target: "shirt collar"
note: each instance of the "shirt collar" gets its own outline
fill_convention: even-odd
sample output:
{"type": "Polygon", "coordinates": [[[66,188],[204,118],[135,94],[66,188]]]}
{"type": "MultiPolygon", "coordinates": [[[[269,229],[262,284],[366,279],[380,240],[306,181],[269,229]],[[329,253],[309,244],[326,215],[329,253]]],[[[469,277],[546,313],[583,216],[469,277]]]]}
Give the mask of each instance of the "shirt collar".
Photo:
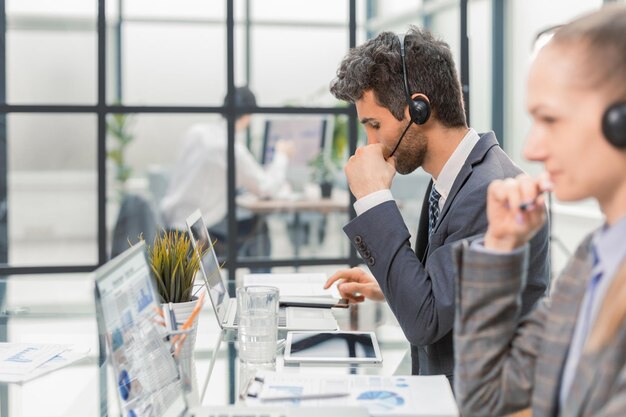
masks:
{"type": "Polygon", "coordinates": [[[445,201],[447,198],[458,175],[465,162],[469,156],[480,137],[474,129],[470,128],[466,134],[445,164],[436,180],[433,178],[434,185],[437,191],[445,201]]]}
{"type": "Polygon", "coordinates": [[[596,231],[593,238],[593,245],[595,246],[597,255],[599,260],[599,266],[604,276],[613,276],[616,272],[626,257],[626,246],[623,241],[626,234],[626,216],[624,216],[612,226],[605,225],[596,231]]]}

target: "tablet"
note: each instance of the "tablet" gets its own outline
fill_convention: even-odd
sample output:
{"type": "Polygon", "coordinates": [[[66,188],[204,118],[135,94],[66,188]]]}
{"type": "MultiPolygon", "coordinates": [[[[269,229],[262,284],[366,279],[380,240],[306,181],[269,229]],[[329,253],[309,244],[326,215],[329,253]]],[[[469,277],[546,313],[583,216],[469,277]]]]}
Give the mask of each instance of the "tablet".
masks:
{"type": "Polygon", "coordinates": [[[382,363],[382,358],[376,336],[373,332],[352,332],[346,331],[330,332],[308,331],[290,331],[287,335],[284,358],[284,363],[382,363]]]}
{"type": "Polygon", "coordinates": [[[312,297],[304,296],[300,297],[292,296],[290,297],[279,297],[279,305],[287,307],[297,307],[320,308],[349,308],[349,303],[347,299],[338,299],[327,297],[312,297]]]}

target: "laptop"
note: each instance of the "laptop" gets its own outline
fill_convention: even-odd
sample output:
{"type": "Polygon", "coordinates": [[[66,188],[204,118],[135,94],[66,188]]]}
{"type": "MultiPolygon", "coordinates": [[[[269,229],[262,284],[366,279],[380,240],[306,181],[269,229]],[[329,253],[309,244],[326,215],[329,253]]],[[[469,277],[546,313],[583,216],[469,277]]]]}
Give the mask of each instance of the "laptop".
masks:
{"type": "MultiPolygon", "coordinates": [[[[208,248],[200,263],[200,272],[205,282],[208,294],[214,309],[216,318],[220,327],[224,329],[238,329],[237,304],[236,298],[230,298],[227,289],[227,283],[221,274],[220,268],[206,224],[199,210],[195,210],[186,220],[189,233],[193,246],[197,252],[201,248],[208,248]]],[[[279,322],[278,326],[280,330],[338,330],[338,324],[331,310],[327,309],[298,307],[281,307],[279,311],[279,322]]]]}
{"type": "MultiPolygon", "coordinates": [[[[95,271],[96,282],[95,295],[100,340],[107,345],[107,357],[113,368],[122,415],[140,417],[291,417],[299,416],[317,417],[322,408],[292,408],[257,406],[249,407],[227,406],[189,408],[175,361],[157,323],[160,318],[157,312],[159,305],[154,283],[147,260],[145,244],[141,241],[95,271]]],[[[364,417],[368,415],[366,409],[350,407],[341,408],[324,406],[323,410],[330,416],[353,417],[364,417]]]]}

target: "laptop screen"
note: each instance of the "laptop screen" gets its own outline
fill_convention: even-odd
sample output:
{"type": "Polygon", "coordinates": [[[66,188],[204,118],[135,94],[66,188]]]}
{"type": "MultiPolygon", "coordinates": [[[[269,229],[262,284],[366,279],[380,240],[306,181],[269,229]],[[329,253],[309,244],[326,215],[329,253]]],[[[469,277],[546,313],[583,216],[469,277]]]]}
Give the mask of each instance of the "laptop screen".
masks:
{"type": "Polygon", "coordinates": [[[98,325],[101,338],[106,340],[108,358],[113,368],[120,405],[124,416],[181,416],[187,408],[176,364],[169,350],[169,345],[157,323],[162,320],[158,313],[160,309],[151,274],[147,261],[145,244],[141,242],[96,270],[96,303],[98,315],[98,325]]]}
{"type": "MultiPolygon", "coordinates": [[[[217,314],[225,314],[220,307],[229,301],[229,296],[222,278],[219,263],[217,259],[207,227],[201,215],[200,211],[196,211],[187,219],[187,223],[194,247],[199,251],[207,250],[201,260],[200,268],[212,302],[217,314]]],[[[220,319],[224,318],[220,316],[220,319]]]]}

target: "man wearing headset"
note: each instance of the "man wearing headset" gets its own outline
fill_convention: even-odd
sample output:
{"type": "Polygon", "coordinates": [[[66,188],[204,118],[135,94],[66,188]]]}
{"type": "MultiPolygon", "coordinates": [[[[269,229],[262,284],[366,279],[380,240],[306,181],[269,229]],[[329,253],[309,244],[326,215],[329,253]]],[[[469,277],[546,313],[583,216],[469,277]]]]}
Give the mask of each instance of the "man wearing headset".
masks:
{"type": "MultiPolygon", "coordinates": [[[[330,90],[339,99],[355,103],[359,119],[366,131],[369,145],[358,148],[345,167],[349,186],[357,200],[354,206],[357,216],[344,230],[372,272],[373,277],[359,268],[339,271],[328,279],[327,286],[338,280],[341,294],[355,303],[366,298],[379,301],[386,300],[411,344],[412,374],[445,374],[452,383],[454,363],[453,338],[455,273],[451,247],[457,241],[486,231],[487,224],[485,198],[489,183],[496,179],[514,178],[522,172],[500,148],[493,132],[480,134],[466,125],[461,89],[449,46],[425,30],[412,27],[404,37],[386,31],[349,52],[340,65],[330,90]],[[424,198],[415,249],[411,248],[410,235],[390,191],[394,173],[407,174],[421,167],[433,177],[424,198]]],[[[547,290],[549,283],[549,246],[548,227],[544,226],[531,242],[529,281],[522,295],[524,312],[528,312],[547,290]]]]}

